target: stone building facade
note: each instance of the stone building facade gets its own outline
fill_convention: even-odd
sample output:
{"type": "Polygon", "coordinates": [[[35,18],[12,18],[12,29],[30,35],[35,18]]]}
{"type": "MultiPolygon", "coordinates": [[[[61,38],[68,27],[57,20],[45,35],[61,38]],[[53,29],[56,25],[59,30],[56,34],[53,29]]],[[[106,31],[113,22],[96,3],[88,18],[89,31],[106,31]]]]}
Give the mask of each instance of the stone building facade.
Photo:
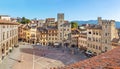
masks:
{"type": "Polygon", "coordinates": [[[44,28],[39,27],[38,29],[37,27],[37,34],[36,32],[37,39],[37,43],[39,43],[39,45],[46,46],[48,45],[48,40],[47,42],[48,36],[48,31],[44,28]]]}
{"type": "Polygon", "coordinates": [[[47,28],[48,32],[48,45],[51,46],[56,46],[54,45],[58,43],[58,32],[57,28],[47,28]]]}
{"type": "Polygon", "coordinates": [[[58,40],[60,45],[65,46],[69,46],[71,41],[71,24],[68,22],[64,20],[64,14],[63,13],[59,13],[57,16],[57,22],[58,26],[57,24],[58,30],[58,40]]]}
{"type": "Polygon", "coordinates": [[[104,52],[106,52],[112,49],[111,41],[115,38],[119,38],[118,35],[117,28],[116,30],[115,21],[113,20],[102,20],[102,18],[100,17],[98,17],[98,25],[92,25],[87,28],[87,48],[89,51],[93,51],[91,52],[97,55],[100,54],[104,52]]]}
{"type": "Polygon", "coordinates": [[[88,33],[87,31],[87,48],[88,50],[93,52],[94,54],[98,54],[99,53],[100,54],[102,50],[101,39],[102,37],[101,36],[102,32],[101,34],[101,28],[102,30],[101,26],[95,25],[92,26],[87,29],[88,33]]]}
{"type": "Polygon", "coordinates": [[[78,48],[84,50],[86,50],[87,46],[87,33],[80,33],[78,39],[78,48]]]}
{"type": "Polygon", "coordinates": [[[7,54],[11,51],[12,51],[12,50],[14,47],[18,42],[18,23],[14,23],[9,21],[4,20],[0,20],[0,61],[2,61],[7,54]]]}
{"type": "Polygon", "coordinates": [[[72,29],[71,32],[71,46],[74,47],[78,47],[78,39],[80,32],[78,29],[72,29]]]}
{"type": "Polygon", "coordinates": [[[34,23],[28,24],[26,27],[26,25],[22,27],[23,33],[21,33],[25,36],[22,36],[22,39],[26,41],[27,41],[27,34],[28,32],[31,36],[30,37],[30,43],[36,44],[37,43],[44,46],[47,46],[52,44],[53,45],[67,46],[71,44],[71,24],[67,21],[64,20],[64,15],[63,13],[59,13],[57,17],[57,21],[55,21],[55,18],[47,18],[44,24],[44,21],[41,21],[42,25],[37,26],[36,24],[40,23],[38,22],[40,21],[34,21],[34,23]],[[31,28],[26,28],[29,26],[31,28]]]}

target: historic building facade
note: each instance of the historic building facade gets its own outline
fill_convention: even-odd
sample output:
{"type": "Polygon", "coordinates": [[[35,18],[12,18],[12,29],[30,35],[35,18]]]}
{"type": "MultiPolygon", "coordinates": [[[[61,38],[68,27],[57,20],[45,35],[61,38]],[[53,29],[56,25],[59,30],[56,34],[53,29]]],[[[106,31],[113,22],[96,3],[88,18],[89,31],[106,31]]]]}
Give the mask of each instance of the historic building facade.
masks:
{"type": "Polygon", "coordinates": [[[57,28],[47,28],[48,32],[48,45],[51,46],[55,46],[56,43],[58,43],[58,32],[57,28]]]}
{"type": "Polygon", "coordinates": [[[78,29],[72,29],[71,32],[71,46],[74,47],[78,47],[78,39],[80,32],[78,29]]]}
{"type": "Polygon", "coordinates": [[[48,36],[48,31],[44,28],[39,27],[38,26],[36,35],[37,37],[37,43],[38,43],[43,46],[47,46],[48,44],[48,40],[47,42],[48,36]]]}
{"type": "Polygon", "coordinates": [[[31,21],[34,22],[27,25],[27,26],[25,25],[21,27],[20,27],[19,31],[22,31],[22,36],[23,34],[22,38],[23,40],[34,44],[38,43],[39,44],[44,45],[42,46],[53,45],[68,46],[72,45],[71,44],[71,24],[67,21],[64,20],[64,15],[63,13],[59,13],[57,16],[57,21],[55,21],[55,18],[48,18],[44,21],[41,21],[42,25],[37,26],[39,23],[39,21],[34,21],[36,20],[31,21]],[[27,36],[29,36],[30,34],[30,37],[27,38],[27,36]],[[29,35],[27,35],[28,33],[29,35]],[[28,40],[29,38],[29,42],[28,40]]]}
{"type": "Polygon", "coordinates": [[[118,33],[115,25],[115,21],[113,20],[102,20],[99,16],[98,19],[98,25],[92,25],[87,28],[87,49],[97,55],[102,53],[105,52],[106,52],[112,49],[111,41],[115,38],[118,39],[119,37],[118,38],[118,33]]]}
{"type": "Polygon", "coordinates": [[[18,42],[18,23],[14,23],[9,21],[4,20],[0,20],[0,60],[1,62],[3,58],[4,59],[5,56],[11,51],[12,51],[12,50],[14,47],[18,42]]]}
{"type": "Polygon", "coordinates": [[[86,50],[87,46],[87,33],[80,33],[78,39],[78,48],[81,49],[86,50]]]}
{"type": "Polygon", "coordinates": [[[63,13],[59,13],[57,16],[57,22],[58,26],[57,24],[58,30],[58,38],[59,44],[63,46],[68,46],[72,44],[70,44],[71,40],[71,24],[68,22],[64,20],[64,14],[63,13]]]}

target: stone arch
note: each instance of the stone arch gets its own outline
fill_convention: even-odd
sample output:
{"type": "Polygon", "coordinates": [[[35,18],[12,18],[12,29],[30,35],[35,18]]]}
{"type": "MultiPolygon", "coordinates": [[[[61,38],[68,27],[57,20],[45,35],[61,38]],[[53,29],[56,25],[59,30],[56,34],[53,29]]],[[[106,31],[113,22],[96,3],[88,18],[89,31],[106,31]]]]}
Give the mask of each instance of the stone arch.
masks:
{"type": "Polygon", "coordinates": [[[17,44],[17,35],[15,38],[15,44],[17,44]]]}
{"type": "Polygon", "coordinates": [[[2,54],[6,53],[5,52],[5,44],[3,44],[2,49],[2,54]]]}
{"type": "Polygon", "coordinates": [[[14,39],[12,37],[12,46],[14,43],[14,39]]]}
{"type": "Polygon", "coordinates": [[[1,52],[2,50],[2,59],[4,59],[5,53],[5,44],[3,44],[2,47],[1,52]]]}
{"type": "Polygon", "coordinates": [[[96,52],[93,53],[95,57],[97,54],[96,52]]]}
{"type": "Polygon", "coordinates": [[[64,46],[67,47],[69,46],[69,43],[64,43],[64,46]]]}
{"type": "Polygon", "coordinates": [[[15,43],[15,36],[13,39],[13,46],[15,43]]]}
{"type": "Polygon", "coordinates": [[[11,43],[12,43],[10,39],[10,48],[12,45],[11,43]]]}
{"type": "Polygon", "coordinates": [[[74,48],[75,46],[75,44],[73,44],[70,46],[74,48]]]}
{"type": "Polygon", "coordinates": [[[6,50],[10,49],[9,48],[9,45],[7,41],[6,46],[6,50]]]}

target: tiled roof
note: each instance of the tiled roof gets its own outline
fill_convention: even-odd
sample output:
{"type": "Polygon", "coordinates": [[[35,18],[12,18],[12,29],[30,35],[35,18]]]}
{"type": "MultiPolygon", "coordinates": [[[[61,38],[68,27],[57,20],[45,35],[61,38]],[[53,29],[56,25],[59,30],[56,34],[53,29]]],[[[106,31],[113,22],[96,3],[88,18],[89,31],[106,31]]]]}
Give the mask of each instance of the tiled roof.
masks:
{"type": "Polygon", "coordinates": [[[80,33],[79,30],[75,29],[77,30],[71,30],[71,33],[74,34],[79,34],[80,33]]]}
{"type": "Polygon", "coordinates": [[[78,35],[83,35],[87,36],[87,33],[81,33],[78,35]]]}
{"type": "Polygon", "coordinates": [[[47,30],[47,29],[42,27],[38,27],[37,30],[40,32],[44,31],[45,33],[47,30]]]}
{"type": "Polygon", "coordinates": [[[2,20],[0,18],[0,24],[12,24],[19,25],[19,23],[11,22],[12,21],[2,20]]]}
{"type": "Polygon", "coordinates": [[[72,25],[69,23],[64,23],[63,26],[72,25]]]}
{"type": "Polygon", "coordinates": [[[90,25],[86,28],[91,29],[101,29],[103,28],[99,25],[93,25],[95,24],[91,25],[93,24],[90,25]]]}
{"type": "Polygon", "coordinates": [[[88,60],[84,60],[70,65],[60,68],[57,69],[120,69],[120,47],[118,47],[112,50],[107,52],[95,57],[87,59],[88,60]]]}
{"type": "Polygon", "coordinates": [[[57,30],[57,27],[53,27],[49,26],[48,25],[47,30],[57,30]]]}

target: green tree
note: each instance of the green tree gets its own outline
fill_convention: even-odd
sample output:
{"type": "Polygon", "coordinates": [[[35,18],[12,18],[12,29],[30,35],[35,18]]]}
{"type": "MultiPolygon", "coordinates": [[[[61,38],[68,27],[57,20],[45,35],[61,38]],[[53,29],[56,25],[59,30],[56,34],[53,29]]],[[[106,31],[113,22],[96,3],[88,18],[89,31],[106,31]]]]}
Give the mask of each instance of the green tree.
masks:
{"type": "Polygon", "coordinates": [[[71,22],[71,28],[78,28],[78,23],[76,22],[71,22]]]}
{"type": "Polygon", "coordinates": [[[30,20],[24,17],[22,17],[21,23],[24,24],[26,24],[30,22],[30,20]]]}

